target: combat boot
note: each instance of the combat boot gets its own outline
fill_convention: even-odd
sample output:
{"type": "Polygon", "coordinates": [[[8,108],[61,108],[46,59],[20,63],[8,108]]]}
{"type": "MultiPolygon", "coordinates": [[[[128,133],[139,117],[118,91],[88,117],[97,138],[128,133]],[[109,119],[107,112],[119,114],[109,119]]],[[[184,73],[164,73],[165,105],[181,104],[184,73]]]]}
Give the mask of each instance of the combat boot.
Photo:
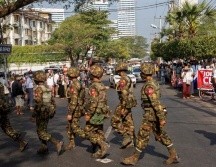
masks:
{"type": "Polygon", "coordinates": [[[67,147],[66,146],[66,150],[71,150],[75,147],[75,143],[74,140],[70,140],[70,141],[67,147]]]}
{"type": "Polygon", "coordinates": [[[20,139],[18,140],[19,144],[19,148],[22,153],[27,147],[28,143],[29,142],[27,142],[24,140],[20,139]]]}
{"type": "Polygon", "coordinates": [[[128,147],[130,147],[134,145],[133,139],[129,136],[128,135],[124,137],[122,143],[121,147],[120,148],[120,149],[124,149],[128,147]]]}
{"type": "Polygon", "coordinates": [[[49,153],[48,149],[46,145],[42,144],[40,148],[37,150],[37,154],[48,154],[49,153]]]}
{"type": "Polygon", "coordinates": [[[52,143],[55,145],[57,152],[58,155],[60,155],[63,150],[63,141],[59,141],[53,138],[51,138],[50,141],[52,143]]]}
{"type": "Polygon", "coordinates": [[[171,147],[167,147],[169,153],[169,157],[168,158],[164,163],[168,165],[172,164],[173,163],[178,163],[180,160],[178,156],[174,147],[172,145],[171,147]]]}
{"type": "Polygon", "coordinates": [[[132,156],[125,158],[122,160],[122,163],[126,165],[135,165],[137,163],[141,152],[140,153],[137,149],[132,156]]]}
{"type": "Polygon", "coordinates": [[[107,151],[109,147],[109,145],[104,141],[99,141],[98,143],[100,147],[100,148],[96,153],[92,154],[92,157],[97,158],[103,158],[107,152],[107,151]]]}

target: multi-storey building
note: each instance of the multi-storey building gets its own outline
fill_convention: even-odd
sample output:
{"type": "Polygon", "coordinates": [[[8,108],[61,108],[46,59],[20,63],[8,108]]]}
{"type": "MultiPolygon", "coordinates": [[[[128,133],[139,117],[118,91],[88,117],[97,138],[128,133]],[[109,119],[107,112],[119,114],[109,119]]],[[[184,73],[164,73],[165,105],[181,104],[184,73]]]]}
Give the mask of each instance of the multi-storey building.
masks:
{"type": "Polygon", "coordinates": [[[82,10],[88,10],[92,9],[99,10],[103,10],[107,11],[109,8],[109,4],[111,4],[107,1],[109,0],[94,0],[85,4],[84,5],[82,8],[84,9],[82,10]]]}
{"type": "Polygon", "coordinates": [[[184,3],[187,2],[193,5],[196,4],[200,3],[197,1],[199,0],[169,0],[170,2],[169,10],[172,10],[177,7],[177,8],[181,8],[184,3]]]}
{"type": "Polygon", "coordinates": [[[3,24],[6,28],[4,34],[3,33],[4,42],[8,44],[25,46],[23,45],[39,45],[45,43],[49,38],[50,40],[52,29],[52,25],[51,14],[46,12],[39,12],[32,10],[20,10],[18,11],[13,13],[8,16],[3,20],[3,24]]]}
{"type": "Polygon", "coordinates": [[[32,8],[35,10],[41,12],[47,12],[51,14],[51,16],[53,23],[53,28],[52,32],[53,31],[57,28],[58,28],[61,23],[65,20],[65,13],[64,9],[54,8],[32,8]]]}
{"type": "Polygon", "coordinates": [[[136,34],[136,26],[135,9],[135,0],[119,0],[118,5],[118,35],[119,37],[130,36],[135,36],[136,34]]]}

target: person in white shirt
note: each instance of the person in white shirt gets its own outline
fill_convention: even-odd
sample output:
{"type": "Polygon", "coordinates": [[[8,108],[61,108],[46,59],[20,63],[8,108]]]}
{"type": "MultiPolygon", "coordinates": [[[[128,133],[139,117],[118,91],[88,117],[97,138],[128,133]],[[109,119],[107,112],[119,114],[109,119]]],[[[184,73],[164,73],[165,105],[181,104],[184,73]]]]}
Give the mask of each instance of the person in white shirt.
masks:
{"type": "Polygon", "coordinates": [[[191,83],[193,80],[193,71],[186,65],[183,69],[181,76],[183,80],[183,99],[189,98],[191,97],[190,88],[191,90],[190,86],[191,88],[191,83]]]}
{"type": "Polygon", "coordinates": [[[34,83],[32,79],[33,75],[32,73],[31,73],[27,75],[25,83],[27,96],[28,97],[27,101],[30,109],[31,110],[35,109],[33,107],[34,100],[33,93],[34,83]]]}
{"type": "Polygon", "coordinates": [[[59,87],[57,81],[58,83],[59,76],[58,72],[56,72],[53,77],[54,81],[54,92],[55,90],[54,94],[55,92],[55,97],[59,97],[58,91],[59,87]]]}
{"type": "Polygon", "coordinates": [[[47,78],[47,86],[51,89],[53,94],[54,94],[54,78],[52,74],[50,73],[47,78]]]}

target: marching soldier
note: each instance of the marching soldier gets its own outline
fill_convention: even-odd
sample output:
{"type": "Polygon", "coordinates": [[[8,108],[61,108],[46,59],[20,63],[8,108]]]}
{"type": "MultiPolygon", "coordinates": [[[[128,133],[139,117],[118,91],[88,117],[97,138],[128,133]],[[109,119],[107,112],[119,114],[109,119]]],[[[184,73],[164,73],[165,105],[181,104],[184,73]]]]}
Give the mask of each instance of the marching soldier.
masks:
{"type": "Polygon", "coordinates": [[[119,74],[121,78],[117,84],[116,88],[118,93],[120,102],[116,109],[114,114],[111,120],[112,127],[119,133],[123,136],[123,139],[121,148],[125,148],[130,146],[134,146],[134,126],[131,110],[131,108],[136,106],[137,104],[136,100],[133,94],[132,87],[133,85],[131,80],[127,75],[128,67],[126,63],[119,63],[116,67],[115,71],[119,74]]]}
{"type": "Polygon", "coordinates": [[[70,79],[71,83],[68,89],[67,90],[67,94],[69,99],[69,103],[67,116],[68,124],[68,131],[69,143],[67,147],[68,150],[70,150],[75,147],[75,142],[74,140],[75,134],[83,138],[85,138],[85,134],[83,130],[81,128],[79,124],[80,122],[80,117],[83,116],[83,108],[85,97],[85,88],[83,87],[82,86],[80,82],[77,78],[80,76],[80,72],[78,68],[72,67],[67,71],[67,74],[70,79]]]}
{"type": "Polygon", "coordinates": [[[38,137],[42,144],[41,145],[37,152],[39,154],[44,154],[48,153],[47,141],[48,142],[50,142],[55,145],[57,152],[58,156],[61,152],[63,147],[63,142],[58,140],[53,137],[47,132],[47,128],[49,120],[53,118],[55,114],[56,108],[56,107],[53,96],[52,95],[52,90],[45,86],[46,76],[45,72],[41,71],[38,71],[34,73],[34,80],[37,85],[37,87],[34,92],[35,107],[34,110],[32,117],[37,119],[36,120],[36,124],[38,137]]]}
{"type": "Polygon", "coordinates": [[[20,134],[14,130],[10,123],[8,116],[9,112],[11,111],[11,107],[9,103],[7,102],[4,91],[4,86],[0,81],[0,124],[2,129],[6,135],[7,135],[15,141],[19,143],[19,148],[21,152],[24,151],[27,147],[28,143],[24,140],[21,138],[21,134],[20,134]]]}
{"type": "Polygon", "coordinates": [[[99,147],[98,151],[92,154],[92,157],[97,158],[103,158],[107,152],[108,148],[108,145],[105,140],[105,135],[103,131],[103,126],[104,120],[109,114],[110,113],[109,108],[107,105],[107,98],[106,91],[107,89],[101,81],[101,79],[103,75],[103,69],[101,66],[97,65],[93,65],[90,69],[90,78],[92,82],[89,88],[89,99],[85,107],[86,111],[85,115],[86,123],[85,130],[87,137],[93,145],[94,146],[99,146],[99,147]]]}
{"type": "Polygon", "coordinates": [[[165,164],[171,164],[175,162],[178,162],[178,157],[175,149],[171,140],[167,134],[163,129],[163,128],[166,123],[166,112],[167,114],[165,107],[161,104],[159,99],[160,95],[159,84],[154,80],[152,76],[154,73],[154,68],[153,64],[149,63],[143,63],[141,66],[141,77],[146,81],[143,86],[141,91],[142,109],[143,107],[145,114],[144,112],[143,120],[138,133],[136,140],[136,147],[135,151],[132,156],[123,159],[122,163],[128,165],[135,165],[137,162],[142,151],[147,145],[149,141],[150,134],[153,130],[153,134],[155,135],[155,139],[167,147],[169,153],[169,157],[168,158],[165,162],[165,164]]]}

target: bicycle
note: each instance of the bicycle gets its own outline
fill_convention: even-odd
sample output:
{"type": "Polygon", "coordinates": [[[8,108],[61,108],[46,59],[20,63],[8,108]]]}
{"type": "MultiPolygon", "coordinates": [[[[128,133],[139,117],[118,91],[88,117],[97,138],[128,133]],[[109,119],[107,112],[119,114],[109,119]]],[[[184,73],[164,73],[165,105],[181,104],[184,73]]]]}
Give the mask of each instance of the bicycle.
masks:
{"type": "Polygon", "coordinates": [[[202,100],[206,101],[207,100],[213,100],[214,95],[216,94],[214,87],[212,85],[208,85],[207,87],[207,85],[203,85],[200,89],[199,87],[199,96],[202,100]]]}

